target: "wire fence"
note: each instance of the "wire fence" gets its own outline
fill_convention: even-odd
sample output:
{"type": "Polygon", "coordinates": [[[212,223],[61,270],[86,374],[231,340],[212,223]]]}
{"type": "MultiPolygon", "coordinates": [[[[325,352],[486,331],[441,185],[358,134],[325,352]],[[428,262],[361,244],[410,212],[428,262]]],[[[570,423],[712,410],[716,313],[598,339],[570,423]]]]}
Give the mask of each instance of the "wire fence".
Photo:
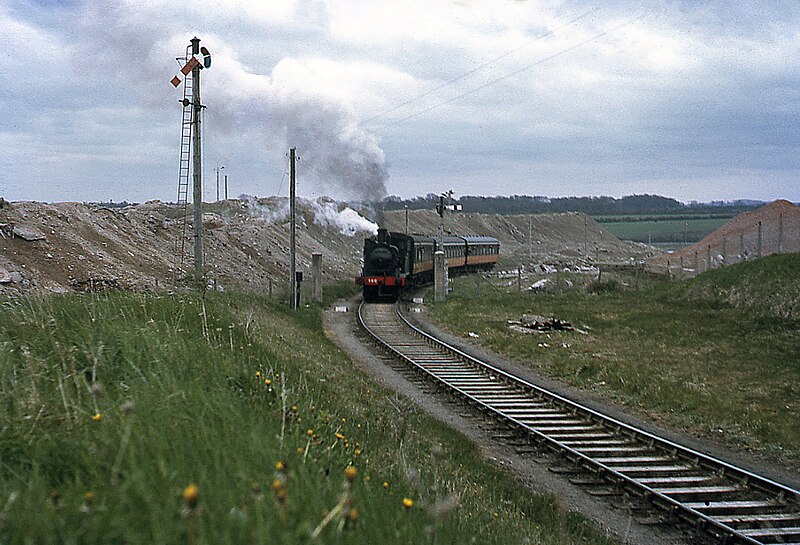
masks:
{"type": "Polygon", "coordinates": [[[786,215],[780,214],[776,217],[764,220],[738,228],[722,228],[709,235],[699,242],[681,250],[666,254],[650,260],[645,265],[645,271],[667,275],[674,278],[689,278],[710,270],[745,261],[756,259],[774,254],[800,252],[800,214],[786,215]]]}

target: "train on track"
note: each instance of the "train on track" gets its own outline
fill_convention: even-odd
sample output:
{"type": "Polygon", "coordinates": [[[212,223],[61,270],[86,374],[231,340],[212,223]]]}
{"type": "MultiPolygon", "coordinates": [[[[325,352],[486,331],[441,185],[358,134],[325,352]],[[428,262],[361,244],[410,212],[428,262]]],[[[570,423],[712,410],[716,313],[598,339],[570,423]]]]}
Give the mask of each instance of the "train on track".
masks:
{"type": "MultiPolygon", "coordinates": [[[[440,249],[438,239],[430,236],[412,235],[380,229],[376,236],[365,239],[363,255],[363,267],[362,274],[356,278],[356,283],[362,285],[364,300],[369,302],[386,301],[395,302],[404,290],[433,282],[434,269],[434,253],[440,249]]],[[[489,270],[496,264],[499,257],[499,241],[493,237],[481,236],[450,236],[444,237],[442,248],[450,275],[482,270],[489,270]]]]}

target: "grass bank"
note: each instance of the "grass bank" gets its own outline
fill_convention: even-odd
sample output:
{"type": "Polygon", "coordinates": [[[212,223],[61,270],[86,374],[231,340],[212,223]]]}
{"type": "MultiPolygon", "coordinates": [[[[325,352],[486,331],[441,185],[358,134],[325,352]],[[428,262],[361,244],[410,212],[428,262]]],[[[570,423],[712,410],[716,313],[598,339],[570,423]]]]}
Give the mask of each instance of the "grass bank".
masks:
{"type": "Polygon", "coordinates": [[[432,306],[433,317],[455,334],[478,333],[478,342],[492,350],[576,386],[633,405],[674,426],[727,441],[732,445],[751,448],[797,461],[800,457],[800,324],[795,313],[800,289],[800,254],[767,258],[710,272],[685,283],[660,282],[649,277],[634,290],[635,279],[604,274],[601,282],[586,280],[576,288],[558,293],[518,292],[499,287],[488,289],[485,280],[474,277],[456,280],[456,288],[445,303],[432,306]],[[507,320],[519,318],[524,312],[569,320],[587,333],[567,332],[524,335],[509,329],[507,320]]]}
{"type": "Polygon", "coordinates": [[[312,307],[293,313],[267,299],[234,294],[160,295],[113,293],[6,301],[0,316],[0,543],[216,543],[609,543],[577,515],[564,512],[553,500],[526,493],[502,471],[484,462],[478,451],[456,433],[418,413],[357,370],[322,334],[320,309],[312,307]]]}

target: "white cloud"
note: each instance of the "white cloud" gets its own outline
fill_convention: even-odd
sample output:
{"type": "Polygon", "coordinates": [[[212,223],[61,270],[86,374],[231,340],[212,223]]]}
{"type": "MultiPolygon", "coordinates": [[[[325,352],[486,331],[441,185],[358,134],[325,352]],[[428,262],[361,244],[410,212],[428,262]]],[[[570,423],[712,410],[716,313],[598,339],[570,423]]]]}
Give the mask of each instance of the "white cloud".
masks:
{"type": "Polygon", "coordinates": [[[603,194],[607,187],[653,186],[660,179],[667,195],[675,180],[712,179],[705,165],[728,165],[719,178],[745,190],[741,168],[765,189],[799,168],[800,9],[796,3],[777,2],[762,6],[653,0],[642,3],[619,1],[597,7],[579,2],[457,2],[326,0],[166,3],[161,0],[87,1],[52,11],[30,4],[0,5],[0,70],[16,76],[0,81],[0,162],[15,180],[7,197],[59,199],[68,186],[70,198],[88,198],[107,193],[118,199],[173,198],[181,111],[176,102],[181,93],[168,84],[189,38],[197,34],[212,52],[213,66],[203,74],[204,132],[207,168],[224,163],[237,193],[265,194],[281,187],[287,147],[295,144],[304,161],[299,166],[304,194],[365,195],[371,183],[403,195],[424,194],[453,179],[477,192],[541,193],[542,186],[579,194],[603,194]],[[645,17],[612,31],[641,13],[645,17]]]}

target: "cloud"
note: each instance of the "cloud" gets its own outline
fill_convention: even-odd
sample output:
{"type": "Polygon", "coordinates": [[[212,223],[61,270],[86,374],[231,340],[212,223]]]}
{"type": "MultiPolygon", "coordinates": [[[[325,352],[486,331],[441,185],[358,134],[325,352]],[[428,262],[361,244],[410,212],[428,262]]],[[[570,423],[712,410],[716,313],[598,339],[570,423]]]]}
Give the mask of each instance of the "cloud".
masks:
{"type": "Polygon", "coordinates": [[[298,188],[303,195],[366,199],[389,193],[411,196],[455,187],[459,192],[534,193],[605,194],[615,188],[660,187],[665,194],[695,195],[724,187],[753,196],[800,198],[796,184],[785,183],[800,172],[800,93],[800,3],[780,0],[766,4],[648,0],[641,2],[477,2],[466,0],[449,3],[322,0],[165,3],[161,0],[85,1],[44,8],[32,1],[0,5],[0,70],[13,76],[0,81],[0,163],[7,178],[2,190],[10,198],[78,199],[173,198],[177,168],[180,113],[178,92],[168,84],[189,39],[196,34],[212,52],[213,66],[203,77],[205,172],[224,164],[235,193],[285,192],[286,151],[298,147],[298,188]],[[611,30],[641,14],[645,17],[611,30]]]}

